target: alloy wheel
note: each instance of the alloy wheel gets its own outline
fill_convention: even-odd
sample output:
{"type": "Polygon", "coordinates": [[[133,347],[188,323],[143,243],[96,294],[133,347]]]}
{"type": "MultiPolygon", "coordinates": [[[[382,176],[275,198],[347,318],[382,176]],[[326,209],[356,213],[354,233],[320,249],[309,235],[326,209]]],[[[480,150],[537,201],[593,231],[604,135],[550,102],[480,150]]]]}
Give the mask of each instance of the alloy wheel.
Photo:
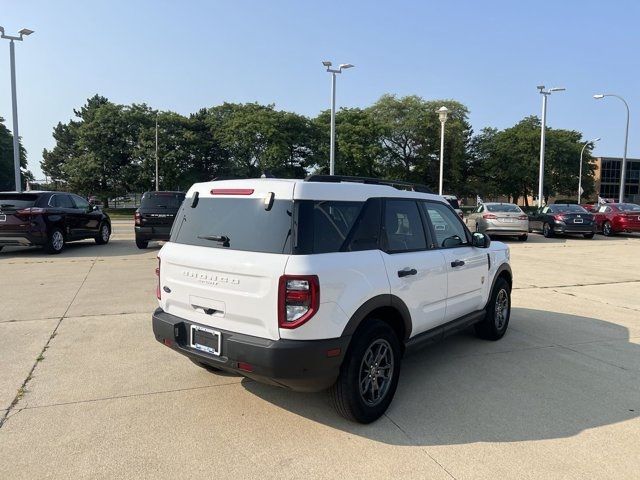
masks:
{"type": "Polygon", "coordinates": [[[500,331],[504,326],[507,320],[509,311],[509,298],[508,294],[505,289],[501,289],[498,293],[496,297],[495,306],[495,317],[494,315],[496,329],[500,331]]]}
{"type": "Polygon", "coordinates": [[[101,231],[101,236],[103,241],[106,242],[109,240],[110,234],[109,228],[107,225],[103,225],[101,231]]]}
{"type": "Polygon", "coordinates": [[[359,385],[360,395],[363,401],[369,406],[374,406],[380,403],[385,397],[390,387],[394,372],[394,359],[392,347],[387,340],[381,338],[376,340],[369,346],[364,355],[361,363],[359,377],[359,385]]]}
{"type": "Polygon", "coordinates": [[[51,242],[54,250],[58,251],[62,249],[64,244],[64,238],[62,233],[58,230],[57,230],[53,232],[53,233],[51,242]]]}

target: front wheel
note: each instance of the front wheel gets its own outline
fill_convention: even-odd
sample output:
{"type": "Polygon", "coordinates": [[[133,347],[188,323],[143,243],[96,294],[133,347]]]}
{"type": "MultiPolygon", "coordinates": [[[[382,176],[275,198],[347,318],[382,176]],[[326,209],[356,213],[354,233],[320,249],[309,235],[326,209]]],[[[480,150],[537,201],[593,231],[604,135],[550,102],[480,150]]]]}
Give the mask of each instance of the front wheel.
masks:
{"type": "Polygon", "coordinates": [[[58,254],[62,252],[65,246],[65,242],[64,235],[61,229],[55,227],[50,233],[49,237],[44,247],[47,252],[51,254],[58,254]]]}
{"type": "Polygon", "coordinates": [[[148,241],[138,239],[137,237],[135,240],[136,245],[138,249],[146,249],[148,246],[148,241]]]}
{"type": "Polygon", "coordinates": [[[528,234],[522,234],[524,235],[520,235],[518,238],[519,241],[527,241],[528,237],[528,234]]]}
{"type": "Polygon", "coordinates": [[[480,322],[475,325],[476,334],[480,337],[489,340],[498,340],[502,338],[506,332],[510,318],[510,311],[511,305],[510,298],[511,288],[508,282],[503,278],[498,278],[494,286],[488,303],[485,310],[485,318],[480,322]]]}
{"type": "Polygon", "coordinates": [[[365,424],[373,422],[385,413],[393,398],[396,390],[400,372],[401,360],[401,350],[400,341],[395,332],[386,322],[376,319],[370,319],[360,327],[354,336],[344,361],[341,367],[338,379],[331,389],[331,397],[335,408],[341,415],[350,420],[365,424]]]}
{"type": "Polygon", "coordinates": [[[105,223],[100,226],[99,232],[95,239],[96,244],[100,245],[107,244],[109,241],[111,232],[110,228],[108,224],[105,223]]]}
{"type": "Polygon", "coordinates": [[[603,223],[603,235],[607,236],[611,236],[613,234],[611,222],[607,221],[603,223]]]}

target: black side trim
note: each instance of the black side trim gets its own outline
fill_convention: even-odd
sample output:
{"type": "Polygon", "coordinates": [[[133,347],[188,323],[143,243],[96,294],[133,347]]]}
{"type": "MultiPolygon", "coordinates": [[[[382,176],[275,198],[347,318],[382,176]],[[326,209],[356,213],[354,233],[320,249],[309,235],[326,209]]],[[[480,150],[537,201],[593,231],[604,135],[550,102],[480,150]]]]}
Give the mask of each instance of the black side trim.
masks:
{"type": "Polygon", "coordinates": [[[444,338],[468,327],[482,320],[485,315],[485,310],[483,309],[471,313],[442,325],[436,327],[432,329],[421,333],[410,339],[406,344],[407,353],[412,352],[430,343],[434,343],[444,338]]]}
{"type": "Polygon", "coordinates": [[[412,325],[411,316],[408,307],[400,298],[390,294],[382,294],[370,299],[357,309],[343,330],[342,336],[352,336],[362,321],[366,319],[372,311],[382,307],[392,307],[399,311],[403,321],[405,329],[405,338],[401,341],[406,342],[412,330],[412,325]]]}

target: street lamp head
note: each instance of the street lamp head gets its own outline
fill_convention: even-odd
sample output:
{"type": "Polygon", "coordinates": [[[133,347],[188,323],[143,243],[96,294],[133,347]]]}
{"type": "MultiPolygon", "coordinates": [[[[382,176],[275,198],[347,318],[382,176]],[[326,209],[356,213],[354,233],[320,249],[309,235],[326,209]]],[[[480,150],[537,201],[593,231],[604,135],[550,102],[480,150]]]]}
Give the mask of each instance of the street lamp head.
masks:
{"type": "Polygon", "coordinates": [[[0,26],[0,35],[4,35],[5,32],[4,27],[0,26]]]}
{"type": "Polygon", "coordinates": [[[330,61],[323,61],[322,64],[326,67],[330,67],[332,66],[332,62],[330,61]]]}
{"type": "Polygon", "coordinates": [[[604,98],[604,94],[596,94],[592,96],[594,97],[592,98],[596,99],[600,99],[604,98]]]}
{"type": "Polygon", "coordinates": [[[542,92],[544,90],[545,86],[543,85],[538,85],[536,88],[542,92]]]}
{"type": "Polygon", "coordinates": [[[564,91],[567,89],[563,87],[554,87],[549,90],[551,92],[564,91]]]}
{"type": "Polygon", "coordinates": [[[445,106],[441,106],[436,112],[439,116],[439,118],[442,123],[446,122],[449,111],[445,106]]]}
{"type": "Polygon", "coordinates": [[[35,32],[34,31],[27,28],[22,28],[18,33],[22,36],[26,36],[30,35],[35,32]]]}
{"type": "Polygon", "coordinates": [[[339,70],[351,68],[355,66],[352,64],[348,64],[348,63],[346,64],[340,64],[339,68],[341,69],[339,70]]]}
{"type": "Polygon", "coordinates": [[[593,138],[592,142],[596,142],[601,140],[601,137],[598,137],[594,139],[593,138]]]}

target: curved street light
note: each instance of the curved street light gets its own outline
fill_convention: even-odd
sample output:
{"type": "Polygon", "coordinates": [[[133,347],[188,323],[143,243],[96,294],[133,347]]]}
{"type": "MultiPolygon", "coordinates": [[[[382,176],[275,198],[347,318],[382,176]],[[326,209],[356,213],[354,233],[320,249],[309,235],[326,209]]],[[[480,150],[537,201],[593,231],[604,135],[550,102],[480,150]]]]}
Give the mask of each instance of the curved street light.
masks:
{"type": "Polygon", "coordinates": [[[340,64],[337,69],[332,68],[332,61],[323,61],[322,64],[326,67],[326,71],[332,74],[331,106],[331,122],[330,145],[330,175],[335,175],[335,117],[336,113],[335,109],[336,91],[336,74],[340,74],[344,70],[355,66],[349,63],[345,64],[340,64]]]}
{"type": "Polygon", "coordinates": [[[581,151],[580,158],[579,174],[578,193],[578,204],[582,203],[581,202],[582,186],[581,184],[582,176],[583,154],[587,146],[591,144],[592,145],[596,142],[601,140],[601,138],[599,137],[585,142],[581,151]]]}
{"type": "Polygon", "coordinates": [[[439,114],[439,118],[441,125],[441,134],[440,157],[439,182],[439,195],[443,195],[443,171],[444,149],[444,137],[445,125],[449,111],[444,105],[435,111],[439,114]]]}
{"type": "Polygon", "coordinates": [[[621,168],[620,185],[619,197],[618,199],[619,203],[624,202],[624,194],[626,178],[627,148],[628,139],[629,119],[630,114],[628,105],[624,98],[616,94],[596,94],[592,97],[597,100],[601,99],[605,97],[615,97],[622,101],[626,108],[626,125],[625,136],[624,151],[621,168]]]}
{"type": "Polygon", "coordinates": [[[545,85],[539,85],[537,88],[543,97],[542,106],[541,144],[540,153],[539,178],[538,193],[538,208],[542,207],[544,195],[543,194],[544,173],[545,151],[545,142],[546,120],[547,98],[553,92],[563,91],[567,89],[560,87],[556,87],[545,90],[545,85]]]}

